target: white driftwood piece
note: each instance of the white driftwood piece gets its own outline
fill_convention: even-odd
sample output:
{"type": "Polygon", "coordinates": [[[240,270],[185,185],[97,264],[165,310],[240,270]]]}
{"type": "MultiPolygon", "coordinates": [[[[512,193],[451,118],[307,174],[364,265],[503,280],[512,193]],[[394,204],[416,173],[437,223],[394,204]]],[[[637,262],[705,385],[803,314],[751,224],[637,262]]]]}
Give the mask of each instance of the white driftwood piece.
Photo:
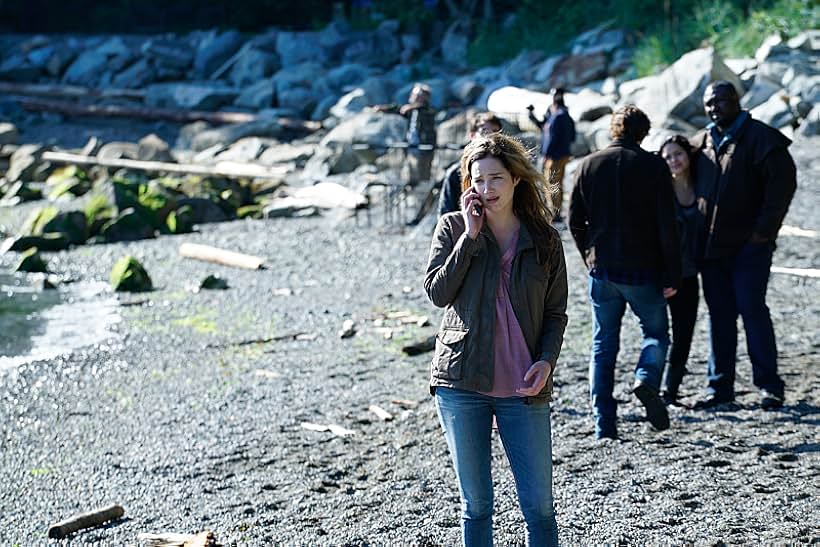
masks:
{"type": "Polygon", "coordinates": [[[179,248],[179,254],[185,257],[235,267],[255,270],[263,267],[264,259],[259,257],[235,252],[206,245],[187,243],[183,243],[179,248]]]}

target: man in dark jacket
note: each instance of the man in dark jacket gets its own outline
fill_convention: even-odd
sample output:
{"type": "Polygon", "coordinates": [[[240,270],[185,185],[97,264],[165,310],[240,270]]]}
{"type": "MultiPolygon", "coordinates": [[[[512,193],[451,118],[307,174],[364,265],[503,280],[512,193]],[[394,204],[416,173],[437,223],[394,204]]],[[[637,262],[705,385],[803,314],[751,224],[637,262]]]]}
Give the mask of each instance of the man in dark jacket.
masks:
{"type": "Polygon", "coordinates": [[[777,373],[777,352],[773,326],[765,298],[775,240],[796,188],[796,168],[787,148],[791,142],[778,131],[750,117],[749,113],[741,109],[738,93],[730,82],[718,81],[707,86],[703,99],[706,113],[713,122],[693,139],[693,143],[702,153],[697,165],[697,193],[707,216],[707,230],[702,269],[703,292],[710,314],[711,353],[708,365],[708,397],[696,404],[696,408],[709,408],[733,401],[737,342],[737,316],[742,316],[753,373],[753,382],[761,391],[761,407],[768,410],[782,407],[784,399],[784,383],[777,373]]]}
{"type": "Polygon", "coordinates": [[[665,297],[673,296],[681,274],[681,261],[671,174],[662,158],[639,147],[651,124],[646,115],[631,104],[614,112],[610,126],[611,146],[586,157],[578,168],[571,197],[569,222],[571,232],[589,272],[589,295],[593,312],[593,340],[590,364],[590,392],[597,438],[617,438],[616,418],[617,408],[613,393],[621,323],[627,303],[638,318],[643,338],[640,355],[635,371],[634,393],[646,409],[647,418],[656,429],[666,429],[669,425],[668,412],[658,393],[669,342],[665,297]]]}
{"type": "Polygon", "coordinates": [[[565,168],[570,158],[570,147],[576,136],[574,123],[564,103],[564,96],[565,90],[561,88],[556,88],[551,91],[553,101],[542,120],[540,120],[533,114],[534,106],[530,104],[527,108],[529,112],[529,119],[541,129],[542,135],[540,154],[544,161],[543,172],[548,182],[555,187],[555,193],[551,195],[553,211],[556,221],[562,221],[563,183],[565,168]]]}

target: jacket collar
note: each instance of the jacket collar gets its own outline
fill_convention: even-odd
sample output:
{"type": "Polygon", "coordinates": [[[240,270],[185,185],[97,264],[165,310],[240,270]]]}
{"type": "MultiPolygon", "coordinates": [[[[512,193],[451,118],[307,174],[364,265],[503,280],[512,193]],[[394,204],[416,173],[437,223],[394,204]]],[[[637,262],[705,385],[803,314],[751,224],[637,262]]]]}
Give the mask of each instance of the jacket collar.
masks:
{"type": "Polygon", "coordinates": [[[639,144],[621,138],[617,138],[612,140],[608,147],[609,148],[619,147],[623,148],[634,149],[638,149],[640,148],[639,144]]]}
{"type": "Polygon", "coordinates": [[[736,141],[737,137],[742,133],[746,125],[745,122],[752,117],[747,110],[742,110],[727,130],[721,132],[718,127],[714,122],[710,123],[706,128],[710,135],[715,152],[719,154],[730,142],[736,141]]]}

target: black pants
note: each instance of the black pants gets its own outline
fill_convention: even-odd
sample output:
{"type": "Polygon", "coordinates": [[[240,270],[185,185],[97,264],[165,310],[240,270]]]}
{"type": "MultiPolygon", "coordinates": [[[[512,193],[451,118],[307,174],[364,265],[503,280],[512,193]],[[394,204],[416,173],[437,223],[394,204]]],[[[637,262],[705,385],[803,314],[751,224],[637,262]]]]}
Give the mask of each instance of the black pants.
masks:
{"type": "Polygon", "coordinates": [[[672,334],[672,339],[665,382],[665,389],[669,394],[677,395],[679,387],[686,372],[686,364],[689,355],[697,314],[699,298],[699,285],[697,275],[683,279],[679,288],[675,295],[667,300],[671,316],[672,334]]]}

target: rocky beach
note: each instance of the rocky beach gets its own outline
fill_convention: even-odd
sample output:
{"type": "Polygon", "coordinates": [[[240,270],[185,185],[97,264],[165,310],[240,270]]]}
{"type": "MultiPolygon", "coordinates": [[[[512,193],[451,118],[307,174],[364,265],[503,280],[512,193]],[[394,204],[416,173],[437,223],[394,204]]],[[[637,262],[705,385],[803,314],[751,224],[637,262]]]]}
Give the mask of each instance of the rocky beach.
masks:
{"type": "MultiPolygon", "coordinates": [[[[773,412],[761,411],[742,332],[738,347],[737,407],[695,412],[689,406],[704,392],[709,320],[702,301],[680,405],[670,407],[672,427],[660,433],[651,428],[630,389],[640,332],[632,315],[624,323],[616,379],[620,440],[595,441],[586,380],[592,331],[585,269],[566,227],[560,226],[569,276],[569,322],[556,374],[552,418],[554,489],[560,540],[564,545],[811,545],[819,543],[820,403],[820,279],[820,167],[818,127],[819,31],[765,40],[754,59],[722,59],[711,47],[694,50],[660,73],[636,80],[628,70],[634,39],[624,30],[602,26],[578,37],[565,55],[522,54],[503,65],[472,71],[461,65],[467,45],[453,28],[445,35],[430,78],[418,77],[433,59],[389,20],[371,32],[354,32],[337,22],[318,32],[271,32],[252,37],[214,31],[159,37],[2,37],[0,85],[0,236],[49,243],[44,274],[16,272],[23,248],[0,254],[3,329],[0,362],[0,545],[151,545],[143,534],[194,534],[210,529],[220,545],[457,545],[460,540],[460,507],[454,473],[427,386],[430,353],[410,355],[402,349],[434,335],[440,316],[421,288],[435,214],[413,227],[385,214],[385,194],[366,194],[363,184],[397,180],[396,159],[383,152],[404,139],[405,119],[371,110],[372,104],[403,100],[416,78],[431,85],[438,110],[438,145],[461,145],[470,111],[491,109],[504,119],[505,129],[534,145],[537,136],[525,120],[527,102],[543,109],[551,84],[568,85],[567,103],[578,124],[575,157],[605,146],[610,112],[628,101],[646,109],[653,121],[648,150],[674,131],[690,134],[705,123],[700,102],[707,81],[725,77],[744,91],[744,106],[795,140],[790,149],[798,167],[798,189],[777,242],[768,294],[786,389],[786,406],[773,412]],[[47,537],[50,524],[110,504],[122,505],[124,516],[60,540],[47,537]],[[263,269],[234,268],[181,256],[182,244],[202,244],[262,258],[263,269]],[[108,285],[113,266],[126,255],[138,259],[151,277],[151,291],[114,293],[108,285]],[[219,171],[203,178],[166,175],[172,167],[219,171]],[[208,275],[220,277],[226,289],[199,288],[208,275]],[[56,91],[62,103],[33,102],[22,93],[48,97],[56,91]],[[332,182],[333,196],[305,191],[332,182]],[[80,216],[83,227],[76,240],[69,221],[80,216]],[[81,171],[60,154],[90,163],[81,171]],[[104,107],[117,118],[88,113],[104,107]],[[217,116],[240,116],[231,124],[217,116]]],[[[523,545],[523,523],[503,448],[495,435],[496,545],[523,545]]],[[[438,152],[436,175],[458,154],[452,149],[438,152]]]]}
{"type": "MultiPolygon", "coordinates": [[[[5,545],[46,545],[48,524],[107,503],[121,503],[126,516],[108,525],[75,534],[65,545],[136,545],[138,533],[213,531],[222,545],[453,545],[459,538],[458,494],[427,383],[429,354],[407,357],[400,347],[433,333],[439,314],[426,300],[421,285],[429,240],[429,224],[404,233],[392,226],[357,226],[353,219],[314,218],[246,220],[203,225],[198,233],[54,252],[52,270],[78,279],[105,280],[114,261],[125,253],[139,257],[154,278],[155,291],[120,297],[119,321],[105,342],[63,356],[2,371],[2,443],[0,497],[0,537],[5,545]],[[176,252],[182,242],[205,243],[266,257],[267,270],[246,271],[181,258],[176,252]],[[191,292],[185,286],[213,272],[228,280],[228,290],[191,292]],[[306,429],[302,424],[339,425],[354,432],[350,436],[306,429]],[[337,334],[346,319],[355,322],[356,335],[343,339],[337,334]],[[367,408],[378,404],[394,417],[384,422],[367,408]]],[[[644,422],[642,409],[629,393],[631,364],[637,356],[637,325],[627,320],[617,374],[622,440],[595,442],[586,385],[590,324],[584,269],[567,233],[563,232],[570,282],[569,326],[557,372],[553,419],[555,491],[561,541],[565,544],[811,544],[817,541],[818,418],[820,403],[817,279],[773,273],[768,296],[779,344],[781,369],[787,384],[787,405],[778,412],[761,412],[742,342],[739,351],[739,410],[704,412],[672,407],[672,428],[658,434],[644,422]]],[[[814,235],[780,235],[774,265],[797,268],[817,267],[818,140],[810,138],[791,147],[798,161],[799,189],[785,224],[814,231],[814,235]]],[[[498,443],[494,450],[497,497],[496,533],[499,545],[523,543],[512,478],[498,443]]],[[[684,388],[684,403],[701,392],[707,352],[706,311],[702,307],[684,388]]]]}

